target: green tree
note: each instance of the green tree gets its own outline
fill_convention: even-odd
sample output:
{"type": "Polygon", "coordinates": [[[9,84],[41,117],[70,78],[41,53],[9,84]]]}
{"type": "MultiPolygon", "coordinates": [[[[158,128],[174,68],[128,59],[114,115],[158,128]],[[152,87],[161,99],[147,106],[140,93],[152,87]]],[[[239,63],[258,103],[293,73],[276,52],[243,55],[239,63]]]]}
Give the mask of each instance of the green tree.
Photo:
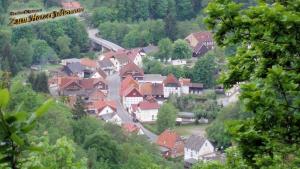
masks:
{"type": "Polygon", "coordinates": [[[173,0],[168,0],[167,14],[166,15],[164,19],[165,25],[165,32],[166,36],[172,40],[174,40],[176,39],[177,29],[176,14],[176,10],[175,1],[173,0]]]}
{"type": "Polygon", "coordinates": [[[76,101],[72,110],[73,118],[73,119],[77,120],[82,118],[86,116],[87,116],[87,112],[85,111],[84,102],[81,98],[82,97],[77,96],[79,97],[76,97],[76,101]]]}
{"type": "Polygon", "coordinates": [[[160,18],[161,19],[165,17],[167,13],[168,5],[168,0],[152,0],[148,2],[150,3],[149,5],[150,15],[153,16],[151,17],[156,19],[160,18]]]}
{"type": "Polygon", "coordinates": [[[30,44],[27,39],[20,39],[17,44],[13,49],[13,53],[16,57],[17,61],[18,62],[24,67],[30,67],[30,66],[32,62],[33,53],[33,49],[31,45],[30,44]]]}
{"type": "Polygon", "coordinates": [[[38,144],[45,150],[45,151],[41,153],[32,153],[28,156],[31,158],[27,164],[25,162],[25,168],[53,168],[69,169],[73,168],[82,169],[87,169],[86,163],[86,159],[84,158],[77,161],[76,162],[75,155],[75,145],[72,140],[65,138],[67,137],[62,137],[56,141],[55,145],[50,145],[48,139],[44,139],[44,141],[38,144]]]}
{"type": "Polygon", "coordinates": [[[215,31],[215,39],[219,46],[239,45],[234,56],[228,58],[228,70],[221,80],[227,88],[238,82],[246,82],[246,84],[241,86],[241,99],[245,107],[244,111],[249,112],[254,114],[254,116],[245,120],[237,120],[229,125],[230,131],[244,161],[253,168],[299,168],[299,160],[300,134],[298,130],[300,122],[299,112],[300,108],[299,93],[300,89],[299,66],[300,60],[299,56],[300,50],[298,46],[299,38],[299,7],[300,1],[290,1],[261,2],[256,6],[246,7],[231,1],[214,1],[208,5],[207,10],[208,17],[206,21],[211,29],[215,31]]]}
{"type": "Polygon", "coordinates": [[[169,103],[164,103],[160,109],[159,110],[157,120],[157,131],[160,133],[164,131],[164,130],[169,128],[171,129],[175,126],[176,120],[177,115],[178,111],[174,106],[173,104],[169,103]]]}
{"type": "Polygon", "coordinates": [[[184,40],[178,39],[180,40],[176,40],[173,45],[172,59],[184,59],[191,58],[192,56],[192,51],[187,42],[184,40]]]}
{"type": "Polygon", "coordinates": [[[176,4],[177,16],[178,19],[183,20],[190,19],[193,15],[193,9],[192,0],[176,0],[176,4]]]}
{"type": "Polygon", "coordinates": [[[38,92],[42,92],[46,93],[50,92],[48,90],[48,77],[46,73],[45,72],[41,72],[39,73],[35,76],[34,83],[31,84],[33,89],[34,90],[38,92]]]}
{"type": "Polygon", "coordinates": [[[99,7],[101,8],[96,8],[94,12],[92,14],[92,18],[91,18],[93,25],[98,26],[103,23],[108,21],[112,22],[112,21],[116,20],[116,13],[113,9],[106,7],[99,7]]]}
{"type": "Polygon", "coordinates": [[[42,40],[33,40],[31,44],[34,52],[33,53],[33,63],[35,63],[40,64],[38,63],[44,64],[48,62],[49,60],[53,60],[57,58],[57,55],[54,50],[50,47],[46,41],[42,40]]]}
{"type": "Polygon", "coordinates": [[[52,103],[52,101],[50,100],[46,102],[32,114],[29,118],[27,113],[18,109],[16,112],[6,112],[9,100],[9,93],[7,89],[2,89],[0,92],[0,118],[1,130],[0,134],[1,146],[0,153],[2,156],[0,163],[4,167],[8,167],[14,169],[21,168],[21,164],[26,161],[26,154],[31,152],[38,147],[33,146],[28,140],[28,133],[34,128],[36,120],[44,114],[52,103]]]}
{"type": "Polygon", "coordinates": [[[207,54],[203,57],[199,58],[194,67],[192,73],[193,71],[193,81],[203,83],[205,88],[210,88],[214,86],[215,84],[215,77],[216,65],[214,56],[210,55],[211,54],[207,54]]]}
{"type": "Polygon", "coordinates": [[[68,36],[64,35],[64,36],[59,37],[56,42],[57,44],[58,49],[59,47],[59,54],[60,58],[68,58],[70,54],[71,50],[70,51],[71,40],[68,36]]]}
{"type": "Polygon", "coordinates": [[[172,53],[173,49],[172,41],[168,38],[164,38],[166,39],[161,39],[158,43],[159,52],[156,55],[156,57],[162,60],[167,60],[172,57],[172,53]]]}

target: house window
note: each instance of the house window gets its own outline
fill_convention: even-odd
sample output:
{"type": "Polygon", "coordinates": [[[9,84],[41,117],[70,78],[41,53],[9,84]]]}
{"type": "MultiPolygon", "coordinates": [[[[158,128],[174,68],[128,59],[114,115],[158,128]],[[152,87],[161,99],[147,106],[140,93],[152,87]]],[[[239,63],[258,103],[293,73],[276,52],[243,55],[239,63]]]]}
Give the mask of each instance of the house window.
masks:
{"type": "Polygon", "coordinates": [[[156,116],[152,115],[152,120],[156,119],[154,117],[156,116]]]}

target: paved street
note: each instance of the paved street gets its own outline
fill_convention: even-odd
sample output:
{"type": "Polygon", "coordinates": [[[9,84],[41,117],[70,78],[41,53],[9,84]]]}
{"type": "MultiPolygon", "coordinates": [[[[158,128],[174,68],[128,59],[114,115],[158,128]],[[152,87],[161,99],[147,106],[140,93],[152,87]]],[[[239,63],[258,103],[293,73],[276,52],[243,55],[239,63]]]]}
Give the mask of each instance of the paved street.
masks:
{"type": "MultiPolygon", "coordinates": [[[[133,122],[131,117],[128,113],[123,107],[120,101],[119,89],[121,84],[119,75],[117,74],[119,73],[114,73],[116,74],[107,77],[108,87],[109,88],[108,99],[115,100],[117,103],[117,108],[118,114],[124,123],[125,122],[133,122]]],[[[155,142],[157,137],[155,134],[146,129],[139,123],[134,123],[137,125],[142,129],[145,134],[149,139],[151,142],[155,142]]]]}

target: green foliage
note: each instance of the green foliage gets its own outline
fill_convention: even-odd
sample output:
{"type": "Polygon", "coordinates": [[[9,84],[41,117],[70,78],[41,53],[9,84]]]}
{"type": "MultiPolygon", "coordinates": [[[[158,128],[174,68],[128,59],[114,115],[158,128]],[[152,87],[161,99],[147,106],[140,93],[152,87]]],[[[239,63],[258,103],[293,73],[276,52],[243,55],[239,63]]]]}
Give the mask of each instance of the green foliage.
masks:
{"type": "Polygon", "coordinates": [[[70,54],[71,50],[70,51],[71,39],[67,36],[66,35],[59,37],[56,41],[57,46],[59,49],[59,55],[63,58],[68,58],[70,54]]]}
{"type": "MultiPolygon", "coordinates": [[[[206,11],[209,17],[206,20],[210,29],[214,29],[216,42],[222,46],[226,46],[239,45],[234,56],[228,58],[228,70],[223,76],[221,80],[226,87],[232,86],[237,82],[248,82],[241,86],[241,94],[240,99],[245,107],[244,111],[254,113],[253,117],[246,120],[238,120],[229,124],[230,132],[237,145],[237,149],[242,157],[236,162],[248,165],[252,168],[299,168],[298,157],[300,142],[300,136],[298,131],[300,121],[299,114],[300,106],[299,96],[300,87],[299,89],[300,78],[299,74],[300,60],[298,56],[300,52],[299,47],[299,8],[300,2],[295,0],[291,1],[261,2],[256,6],[249,7],[230,1],[222,1],[216,0],[209,4],[206,11]]],[[[233,168],[241,168],[239,164],[233,168]]]]}
{"type": "Polygon", "coordinates": [[[13,54],[16,56],[17,62],[18,63],[22,66],[25,67],[29,67],[31,65],[32,61],[33,53],[33,49],[31,45],[30,44],[27,39],[20,39],[17,44],[13,49],[13,54]]]}
{"type": "Polygon", "coordinates": [[[189,46],[187,42],[184,40],[178,39],[180,40],[176,40],[173,45],[173,50],[172,59],[184,59],[191,58],[192,56],[192,50],[189,46]]]}
{"type": "Polygon", "coordinates": [[[210,88],[214,86],[215,84],[215,78],[216,66],[215,57],[209,53],[208,53],[203,57],[199,58],[199,60],[198,60],[193,68],[193,81],[203,83],[205,88],[210,88]]]}
{"type": "Polygon", "coordinates": [[[30,74],[29,73],[28,81],[31,85],[33,90],[37,92],[42,92],[47,93],[49,92],[48,87],[48,77],[45,72],[41,72],[36,75],[32,70],[30,74]]]}
{"type": "Polygon", "coordinates": [[[57,60],[57,56],[58,57],[55,51],[50,47],[46,41],[42,40],[33,40],[31,44],[33,49],[33,57],[32,62],[38,64],[45,64],[50,60],[57,60]]]}
{"type": "Polygon", "coordinates": [[[176,0],[176,4],[177,18],[181,20],[183,20],[191,18],[193,15],[193,7],[192,0],[176,0]]]}
{"type": "Polygon", "coordinates": [[[157,120],[157,131],[160,133],[164,131],[164,130],[169,128],[170,129],[174,128],[176,121],[176,119],[178,111],[174,106],[172,103],[164,103],[159,110],[157,120]]]}
{"type": "Polygon", "coordinates": [[[155,56],[157,57],[155,58],[158,58],[162,60],[167,60],[172,57],[172,53],[173,49],[172,42],[169,38],[164,38],[166,39],[161,39],[158,43],[159,52],[157,52],[155,56]]]}
{"type": "Polygon", "coordinates": [[[32,145],[28,140],[28,134],[34,127],[37,119],[43,115],[51,105],[52,101],[50,99],[46,102],[40,107],[29,117],[27,113],[20,110],[18,110],[15,112],[6,112],[9,100],[9,93],[7,89],[2,89],[0,92],[0,116],[1,132],[0,137],[1,143],[1,147],[0,151],[2,155],[0,162],[3,165],[11,168],[16,169],[20,168],[22,163],[26,160],[26,153],[34,151],[38,149],[38,148],[32,145]]]}
{"type": "Polygon", "coordinates": [[[75,101],[74,108],[72,110],[73,117],[72,118],[76,120],[80,119],[86,116],[87,116],[87,112],[85,111],[84,102],[80,96],[77,96],[76,99],[76,103],[75,101]]]}
{"type": "Polygon", "coordinates": [[[111,22],[116,20],[116,13],[113,9],[106,7],[99,7],[101,8],[96,8],[94,12],[92,14],[92,18],[91,18],[93,25],[98,26],[103,23],[109,21],[111,22]]]}

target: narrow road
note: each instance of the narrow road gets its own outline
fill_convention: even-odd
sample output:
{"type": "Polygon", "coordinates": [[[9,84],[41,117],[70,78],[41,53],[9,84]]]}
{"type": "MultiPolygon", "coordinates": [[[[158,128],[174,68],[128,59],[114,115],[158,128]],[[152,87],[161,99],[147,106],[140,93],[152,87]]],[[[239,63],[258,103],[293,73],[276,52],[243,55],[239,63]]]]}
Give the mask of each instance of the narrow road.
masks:
{"type": "MultiPolygon", "coordinates": [[[[107,80],[109,91],[108,95],[108,99],[113,100],[115,100],[117,103],[117,112],[119,116],[122,120],[122,122],[132,122],[133,124],[133,121],[131,117],[128,113],[123,107],[121,103],[121,99],[119,94],[119,90],[121,83],[119,75],[116,72],[115,74],[108,76],[106,80],[107,80]]],[[[157,135],[156,135],[150,131],[143,127],[141,123],[134,123],[138,126],[143,130],[144,134],[148,137],[151,142],[155,142],[157,138],[157,135]]]]}
{"type": "Polygon", "coordinates": [[[89,38],[94,42],[108,49],[115,51],[122,49],[125,49],[120,46],[107,40],[101,38],[96,36],[96,34],[100,31],[97,29],[89,29],[87,30],[89,38]]]}

